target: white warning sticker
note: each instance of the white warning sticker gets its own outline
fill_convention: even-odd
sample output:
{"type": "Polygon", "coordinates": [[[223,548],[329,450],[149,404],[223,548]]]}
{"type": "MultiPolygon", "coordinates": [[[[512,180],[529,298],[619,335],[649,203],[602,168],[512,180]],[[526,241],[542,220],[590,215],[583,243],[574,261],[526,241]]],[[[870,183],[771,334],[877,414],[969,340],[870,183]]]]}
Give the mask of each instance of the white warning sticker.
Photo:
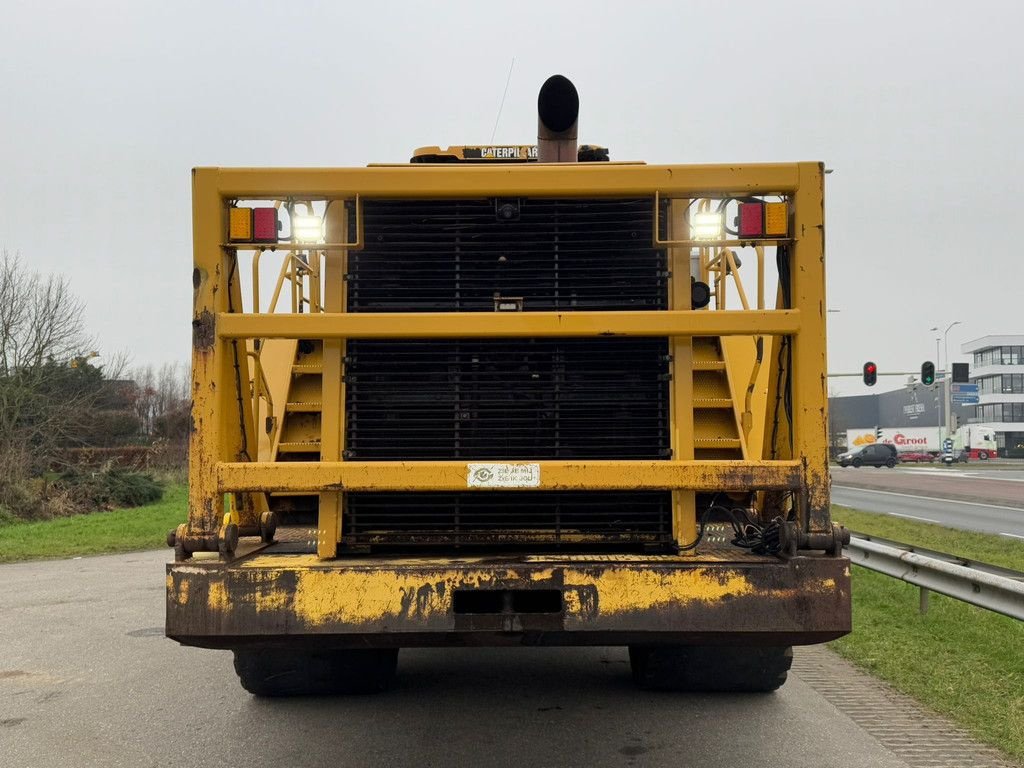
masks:
{"type": "Polygon", "coordinates": [[[467,468],[467,487],[502,488],[523,488],[540,487],[540,465],[536,463],[522,464],[492,463],[468,463],[467,468]]]}

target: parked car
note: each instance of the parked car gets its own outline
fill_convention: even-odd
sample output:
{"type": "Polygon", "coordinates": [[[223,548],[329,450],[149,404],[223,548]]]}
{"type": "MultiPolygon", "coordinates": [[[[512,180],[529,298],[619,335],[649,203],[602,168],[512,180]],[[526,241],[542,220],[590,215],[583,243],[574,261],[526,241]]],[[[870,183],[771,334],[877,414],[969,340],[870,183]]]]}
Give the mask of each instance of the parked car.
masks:
{"type": "Polygon", "coordinates": [[[901,463],[914,462],[933,462],[936,458],[934,454],[928,452],[912,451],[900,452],[898,458],[901,463]]]}
{"type": "Polygon", "coordinates": [[[866,466],[880,467],[884,466],[892,468],[900,461],[896,448],[891,445],[876,443],[842,454],[838,458],[840,465],[844,467],[851,466],[855,467],[866,466]]]}

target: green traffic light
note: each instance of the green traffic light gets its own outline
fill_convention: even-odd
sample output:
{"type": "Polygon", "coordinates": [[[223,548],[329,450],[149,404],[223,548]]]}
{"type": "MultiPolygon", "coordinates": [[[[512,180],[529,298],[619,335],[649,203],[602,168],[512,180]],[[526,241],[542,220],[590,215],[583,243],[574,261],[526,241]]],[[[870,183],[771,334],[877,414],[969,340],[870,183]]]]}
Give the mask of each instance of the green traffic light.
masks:
{"type": "Polygon", "coordinates": [[[929,386],[935,383],[935,366],[931,361],[927,361],[922,364],[921,371],[921,380],[924,385],[929,386]]]}

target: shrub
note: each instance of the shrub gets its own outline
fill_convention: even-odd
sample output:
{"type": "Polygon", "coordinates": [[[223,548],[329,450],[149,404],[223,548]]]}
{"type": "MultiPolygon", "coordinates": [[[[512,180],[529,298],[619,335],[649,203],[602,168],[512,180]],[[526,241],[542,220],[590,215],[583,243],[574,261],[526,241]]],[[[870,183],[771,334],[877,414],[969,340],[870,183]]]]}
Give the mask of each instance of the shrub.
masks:
{"type": "Polygon", "coordinates": [[[8,523],[20,520],[39,518],[43,513],[43,503],[37,489],[32,488],[29,483],[7,482],[0,482],[0,522],[8,523]]]}
{"type": "Polygon", "coordinates": [[[64,473],[55,484],[69,492],[76,502],[90,511],[97,509],[106,509],[116,507],[134,507],[158,501],[163,496],[163,486],[149,474],[115,469],[92,472],[78,470],[64,473]]]}

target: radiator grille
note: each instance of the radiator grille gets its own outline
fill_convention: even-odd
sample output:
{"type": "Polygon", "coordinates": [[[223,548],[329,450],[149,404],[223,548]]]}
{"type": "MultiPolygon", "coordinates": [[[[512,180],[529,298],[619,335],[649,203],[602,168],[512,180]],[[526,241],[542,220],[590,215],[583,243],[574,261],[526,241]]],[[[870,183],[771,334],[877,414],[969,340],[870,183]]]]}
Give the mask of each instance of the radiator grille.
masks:
{"type": "MultiPolygon", "coordinates": [[[[362,208],[364,248],[348,255],[348,308],[350,312],[494,311],[496,297],[522,298],[522,311],[665,309],[667,297],[666,253],[652,246],[653,208],[652,199],[486,199],[365,201],[362,208]],[[509,221],[500,217],[508,205],[515,214],[509,221]]],[[[353,213],[349,227],[356,226],[353,213]]]]}
{"type": "MultiPolygon", "coordinates": [[[[352,339],[346,346],[346,460],[427,460],[662,459],[670,457],[668,347],[666,339],[598,338],[413,341],[352,339]]],[[[499,300],[511,300],[520,311],[655,310],[667,308],[666,252],[652,247],[652,199],[492,199],[363,201],[363,249],[348,256],[348,312],[493,312],[499,300]]],[[[657,491],[486,491],[447,493],[346,493],[343,526],[345,543],[412,545],[630,545],[668,542],[671,537],[671,494],[657,491]]]]}
{"type": "Polygon", "coordinates": [[[585,339],[422,341],[353,341],[348,344],[345,369],[347,411],[346,458],[356,460],[449,459],[656,459],[669,457],[667,342],[663,339],[601,338],[585,339]]]}
{"type": "Polygon", "coordinates": [[[671,538],[670,495],[662,492],[493,492],[432,493],[347,493],[343,527],[346,542],[352,544],[385,544],[431,546],[441,544],[477,545],[494,544],[543,544],[570,547],[577,544],[648,544],[667,543],[671,538]]]}

